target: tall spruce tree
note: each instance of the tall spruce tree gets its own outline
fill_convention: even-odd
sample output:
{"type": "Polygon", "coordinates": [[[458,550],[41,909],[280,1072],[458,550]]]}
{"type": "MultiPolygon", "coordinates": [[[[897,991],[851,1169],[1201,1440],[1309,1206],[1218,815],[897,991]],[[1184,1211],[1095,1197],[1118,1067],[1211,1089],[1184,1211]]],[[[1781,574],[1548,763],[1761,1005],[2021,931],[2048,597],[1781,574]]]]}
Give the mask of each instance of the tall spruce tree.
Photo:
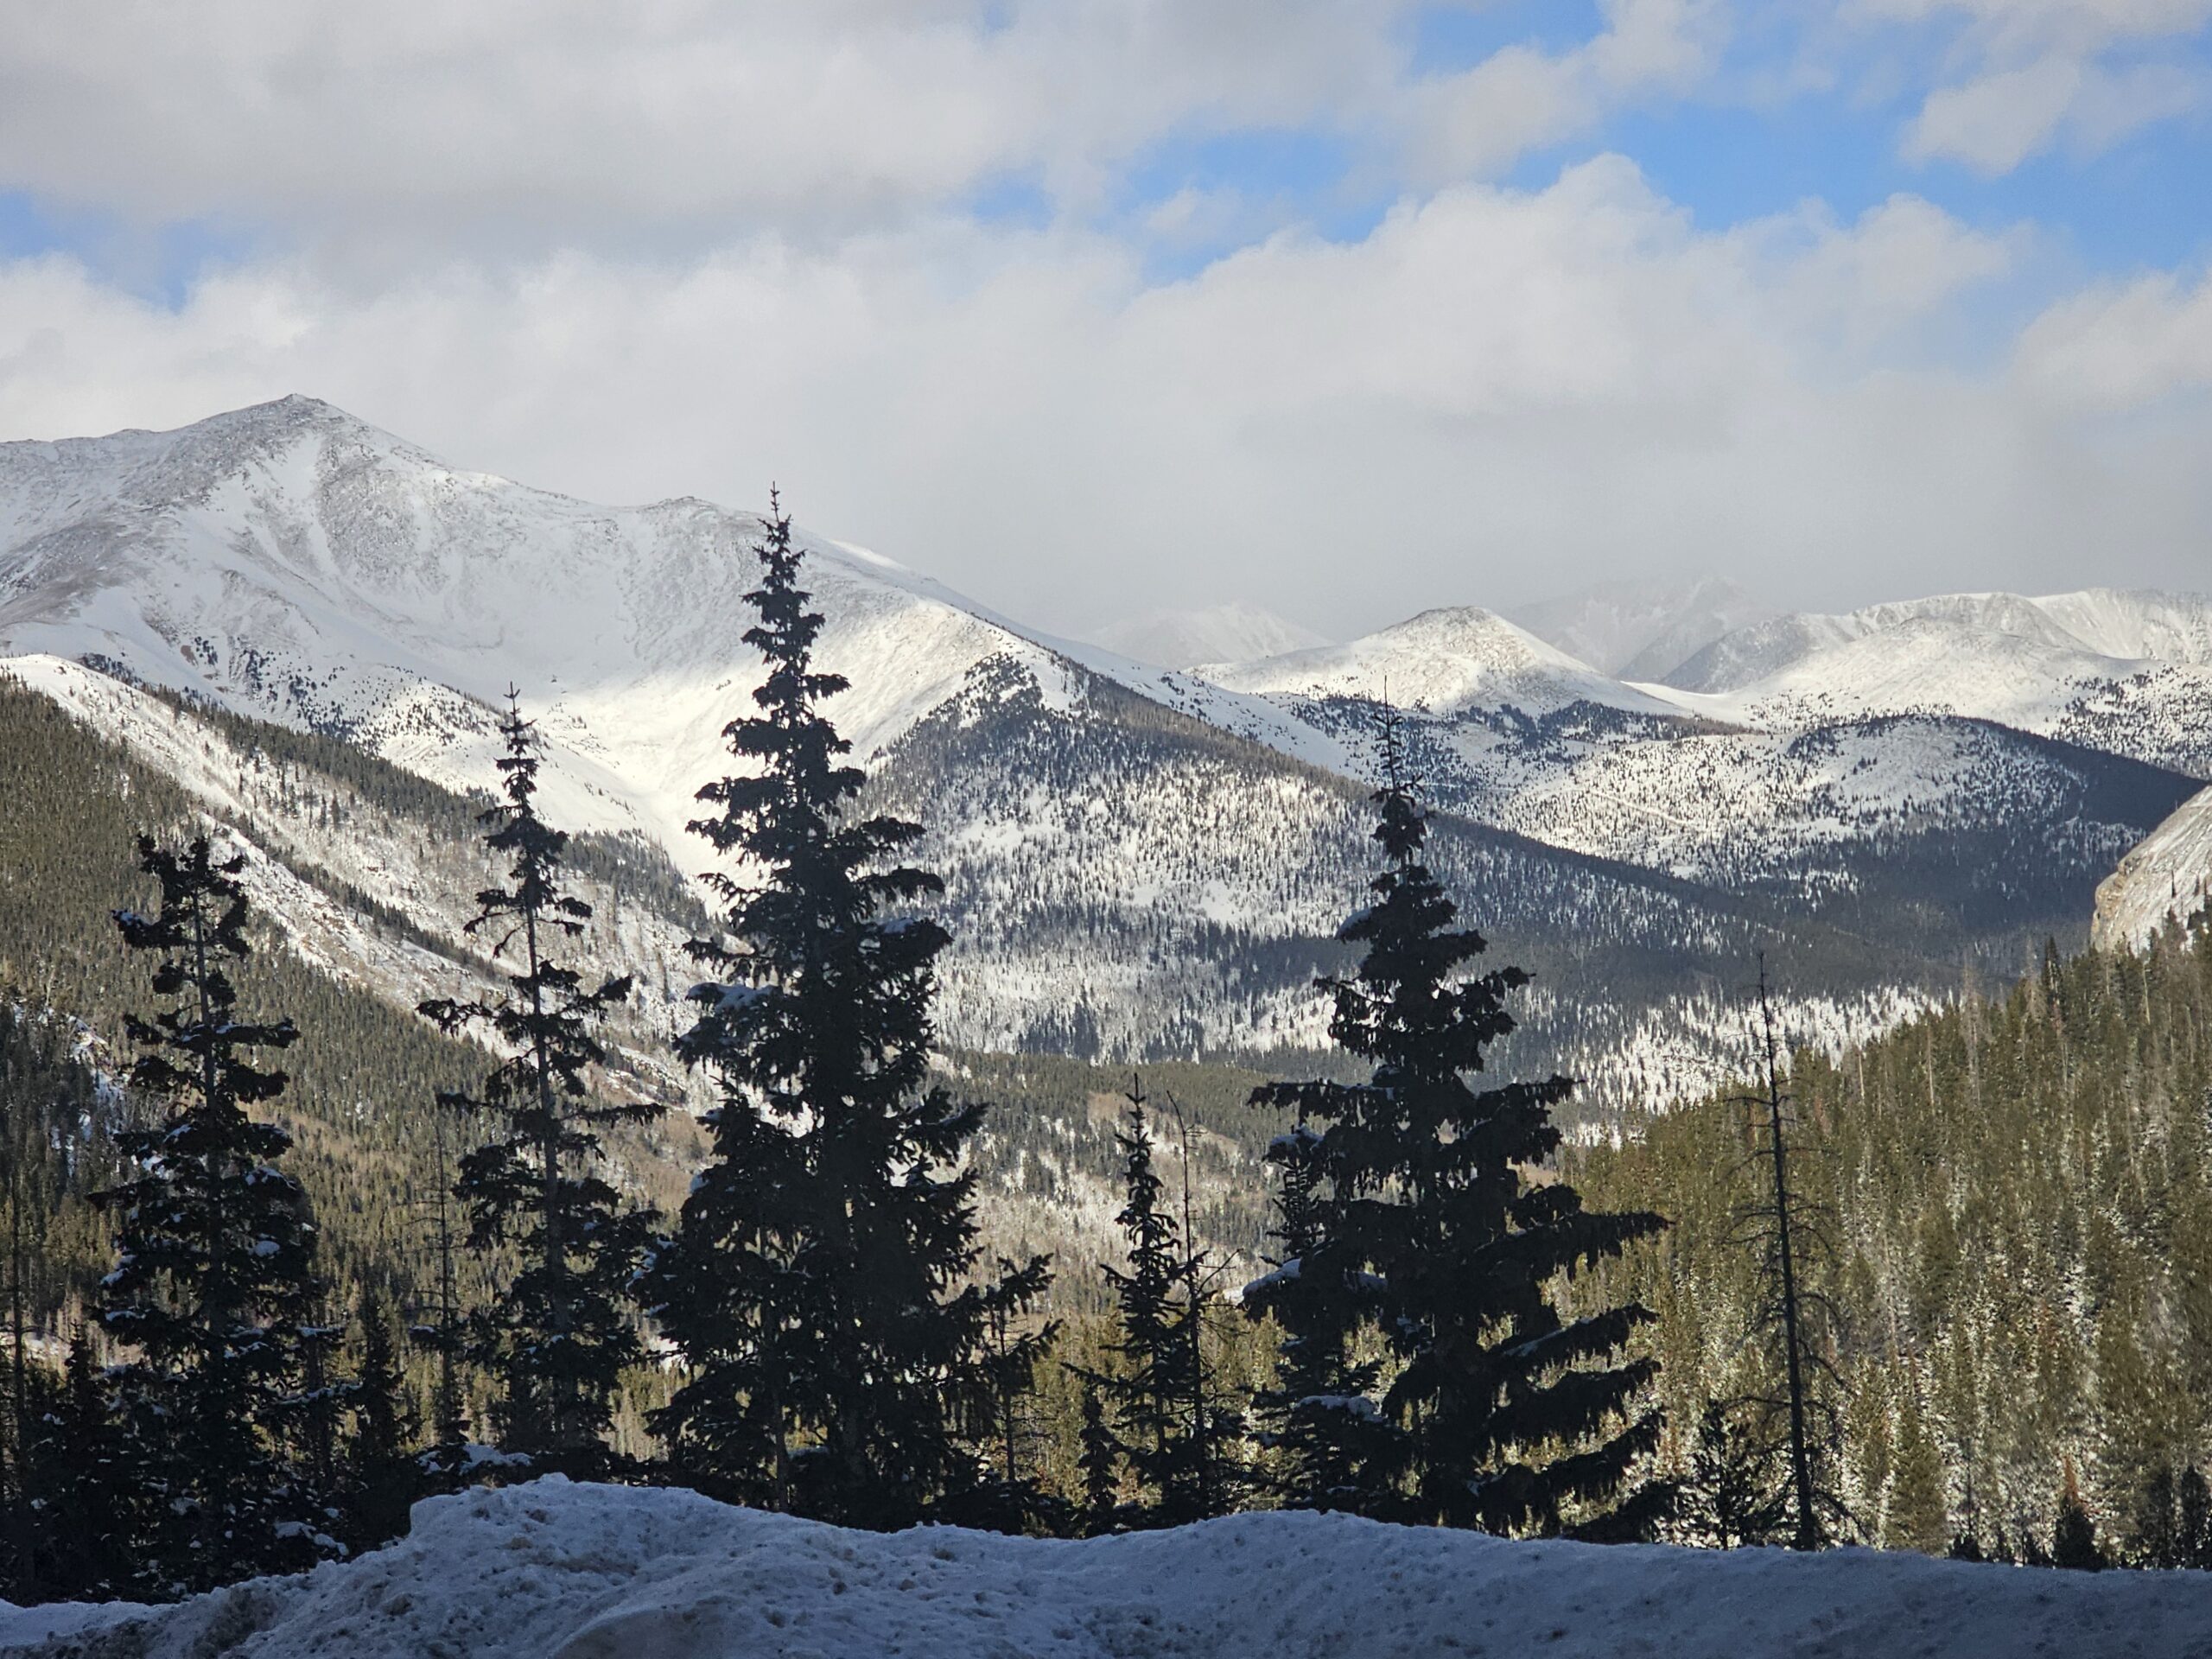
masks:
{"type": "Polygon", "coordinates": [[[1126,1268],[1103,1268],[1116,1305],[1116,1338],[1108,1347],[1118,1363],[1109,1370],[1080,1372],[1085,1382],[1115,1408],[1122,1456],[1137,1477],[1141,1497],[1131,1517],[1173,1526],[1227,1511],[1243,1490],[1243,1470],[1230,1452],[1244,1433],[1242,1417],[1226,1408],[1207,1344],[1207,1321],[1218,1300],[1212,1294],[1209,1258],[1192,1237],[1187,1123],[1181,1125],[1185,1155],[1180,1217],[1166,1204],[1166,1186],[1153,1166],[1155,1149],[1140,1078],[1128,1092],[1125,1126],[1116,1137],[1123,1157],[1124,1205],[1116,1219],[1127,1239],[1126,1268]]]}
{"type": "Polygon", "coordinates": [[[1124,1204],[1115,1220],[1125,1236],[1125,1266],[1102,1268],[1114,1300],[1116,1337],[1108,1348],[1116,1363],[1111,1369],[1084,1375],[1109,1403],[1125,1460],[1136,1475],[1144,1516],[1170,1525],[1188,1500],[1176,1487],[1184,1458],[1178,1411],[1183,1348],[1175,1326],[1179,1253],[1175,1219],[1163,1203],[1164,1185],[1154,1167],[1154,1143],[1146,1115],[1141,1083],[1132,1081],[1122,1129],[1115,1137],[1122,1156],[1124,1204]]]}
{"type": "Polygon", "coordinates": [[[467,932],[491,936],[493,956],[516,955],[507,991],[493,1001],[444,999],[423,1002],[419,1012],[448,1033],[483,1030],[506,1055],[475,1092],[441,1092],[440,1106],[488,1116],[497,1134],[462,1158],[455,1192],[467,1209],[474,1248],[514,1247],[524,1264],[471,1320],[470,1357],[493,1373],[502,1390],[496,1414],[503,1444],[547,1465],[587,1473],[604,1467],[612,1399],[624,1370],[643,1360],[643,1346],[627,1309],[627,1287],[645,1246],[649,1222],[594,1171],[607,1125],[649,1121],[665,1109],[654,1103],[600,1104],[592,1095],[592,1074],[607,1058],[593,1029],[631,994],[631,976],[612,976],[593,989],[551,953],[559,941],[582,933],[592,906],[564,890],[562,876],[567,836],[540,817],[535,801],[540,759],[537,734],[512,691],[502,731],[503,800],[482,812],[487,848],[510,860],[509,885],[482,889],[467,932]]]}
{"type": "Polygon", "coordinates": [[[1375,795],[1383,868],[1370,885],[1374,900],[1340,927],[1338,938],[1367,949],[1357,973],[1319,982],[1333,1000],[1332,1039],[1374,1068],[1363,1084],[1321,1080],[1263,1086],[1255,1095],[1320,1127],[1315,1156],[1329,1193],[1328,1227],[1299,1274],[1319,1273],[1344,1314],[1357,1313],[1360,1326],[1326,1333],[1346,1350],[1364,1333],[1386,1345],[1391,1363],[1372,1408],[1403,1434],[1403,1475],[1375,1462],[1357,1508],[1411,1522],[1550,1533],[1575,1520],[1589,1535],[1623,1535],[1648,1529],[1670,1495],[1656,1483],[1620,1497],[1638,1461],[1656,1445],[1662,1416],[1641,1402],[1656,1362],[1621,1357],[1631,1333],[1652,1316],[1639,1305],[1613,1306],[1565,1324],[1550,1300],[1552,1284],[1662,1228],[1656,1214],[1588,1212],[1569,1185],[1531,1179],[1560,1143],[1550,1110],[1573,1091],[1565,1077],[1476,1090],[1466,1079],[1515,1026],[1505,1000],[1529,979],[1515,966],[1468,977],[1465,968],[1487,948],[1479,933],[1454,926],[1457,908],[1421,858],[1427,827],[1395,715],[1381,730],[1384,781],[1375,795]]]}
{"type": "Polygon", "coordinates": [[[218,860],[203,836],[175,851],[142,836],[139,865],[161,887],[157,913],[115,912],[126,947],[153,958],[152,992],[170,1001],[149,1020],[126,1016],[126,1032],[143,1051],[129,1071],[130,1085],[163,1105],[158,1123],[117,1137],[137,1177],[97,1196],[117,1225],[118,1263],[102,1284],[97,1313],[105,1332],[136,1354],[115,1376],[134,1477],[140,1591],[168,1595],[295,1566],[334,1547],[282,1445],[300,1364],[300,1331],[322,1288],[311,1272],[316,1231],[298,1183],[275,1167],[292,1142],[284,1129],[248,1114],[283,1090],[286,1074],[252,1064],[254,1050],[288,1048],[298,1035],[289,1019],[261,1023],[241,1018],[229,966],[249,955],[242,855],[218,860]]]}
{"type": "Polygon", "coordinates": [[[926,1083],[936,961],[949,935],[912,908],[942,892],[938,878],[897,861],[921,833],[913,823],[854,810],[865,779],[820,705],[848,683],[813,665],[822,619],[798,581],[803,556],[777,503],[756,551],[762,579],[746,597],[759,618],[746,636],[769,666],[752,714],[730,721],[722,735],[747,769],[700,791],[713,812],[690,827],[756,874],[758,886],[718,872],[709,879],[727,904],[724,937],[692,943],[691,957],[716,977],[690,993],[699,1011],[677,1052],[714,1075],[721,1099],[708,1119],[714,1151],[646,1277],[647,1301],[690,1368],[689,1380],[655,1421],[686,1478],[731,1496],[853,1524],[896,1527],[976,1478],[976,1459],[960,1436],[960,1402],[987,1319],[982,1287],[963,1282],[977,1260],[970,1173],[955,1170],[984,1112],[926,1083]]]}

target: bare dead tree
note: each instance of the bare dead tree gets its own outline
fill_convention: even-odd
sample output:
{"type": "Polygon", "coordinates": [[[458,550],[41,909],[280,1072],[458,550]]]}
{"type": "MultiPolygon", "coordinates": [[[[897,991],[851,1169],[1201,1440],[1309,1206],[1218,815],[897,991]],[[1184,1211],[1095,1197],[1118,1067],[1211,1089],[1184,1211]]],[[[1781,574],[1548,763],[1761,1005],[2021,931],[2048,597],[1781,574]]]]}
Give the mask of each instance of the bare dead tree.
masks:
{"type": "Polygon", "coordinates": [[[1764,952],[1760,953],[1757,988],[1761,1090],[1731,1098],[1752,1112],[1751,1162],[1758,1166],[1759,1198],[1737,1212],[1734,1242],[1758,1250],[1762,1297],[1752,1315],[1751,1336],[1779,1345],[1782,1393],[1759,1392],[1729,1403],[1754,1408],[1768,1423],[1782,1418],[1787,1428],[1792,1548],[1811,1551],[1832,1542],[1835,1523],[1849,1519],[1840,1499],[1821,1478],[1821,1458],[1837,1444],[1841,1423],[1833,1398],[1844,1386],[1821,1338],[1840,1330],[1840,1313],[1830,1297],[1807,1281],[1806,1270],[1814,1256],[1834,1256],[1833,1216],[1796,1185],[1791,1163],[1815,1150],[1792,1143],[1791,1096],[1782,1087],[1781,1051],[1764,952]]]}

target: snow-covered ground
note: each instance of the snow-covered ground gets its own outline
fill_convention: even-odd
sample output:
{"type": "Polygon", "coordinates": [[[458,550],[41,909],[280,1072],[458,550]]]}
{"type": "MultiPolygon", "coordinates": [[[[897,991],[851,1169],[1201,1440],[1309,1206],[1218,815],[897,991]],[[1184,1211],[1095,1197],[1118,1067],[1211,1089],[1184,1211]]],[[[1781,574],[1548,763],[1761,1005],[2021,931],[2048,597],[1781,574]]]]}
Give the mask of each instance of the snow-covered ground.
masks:
{"type": "Polygon", "coordinates": [[[1853,1549],[1818,1556],[1516,1542],[1312,1515],[1251,1514],[1166,1533],[1068,1544],[927,1528],[882,1537],[729,1508],[688,1493],[570,1484],[556,1479],[434,1500],[417,1508],[412,1536],[390,1549],[295,1579],[255,1581],[173,1607],[0,1609],[0,1652],[162,1659],[219,1654],[246,1659],[327,1659],[399,1655],[479,1659],[1286,1659],[1495,1655],[1596,1656],[1948,1656],[1954,1659],[2179,1656],[2212,1653],[2212,1574],[2076,1573],[1965,1565],[1853,1549]]]}

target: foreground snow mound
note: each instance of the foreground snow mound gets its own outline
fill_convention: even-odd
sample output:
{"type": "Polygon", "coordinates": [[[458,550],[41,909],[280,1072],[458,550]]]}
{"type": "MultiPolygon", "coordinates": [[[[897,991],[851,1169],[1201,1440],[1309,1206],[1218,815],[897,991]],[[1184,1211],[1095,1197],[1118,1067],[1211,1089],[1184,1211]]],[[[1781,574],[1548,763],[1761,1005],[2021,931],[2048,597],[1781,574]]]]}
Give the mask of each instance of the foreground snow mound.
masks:
{"type": "Polygon", "coordinates": [[[1881,1656],[2169,1655],[2203,1654],[2212,1626],[2212,1574],[2075,1573],[1964,1565],[1851,1550],[1816,1557],[1517,1542],[1303,1514],[1243,1515],[1166,1533],[1067,1544],[928,1528],[884,1537],[730,1508],[688,1493],[572,1484],[556,1478],[420,1504],[410,1538],[390,1549],[295,1579],[254,1581],[169,1608],[59,1608],[0,1611],[0,1651],[104,1659],[334,1659],[375,1655],[530,1659],[747,1659],[899,1656],[1021,1659],[1437,1656],[1881,1656]]]}

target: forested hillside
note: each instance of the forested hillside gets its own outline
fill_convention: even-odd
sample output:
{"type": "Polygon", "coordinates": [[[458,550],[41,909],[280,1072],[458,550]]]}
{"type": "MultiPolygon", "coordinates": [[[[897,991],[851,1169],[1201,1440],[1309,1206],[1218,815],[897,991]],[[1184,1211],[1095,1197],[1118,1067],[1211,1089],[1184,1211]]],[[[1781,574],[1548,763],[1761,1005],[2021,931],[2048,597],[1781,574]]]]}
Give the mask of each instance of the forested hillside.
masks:
{"type": "MultiPolygon", "coordinates": [[[[2011,988],[1968,996],[1835,1058],[1801,1048],[1788,1063],[1793,1180],[1807,1198],[1808,1287],[1833,1300],[1841,1437],[1831,1476],[1865,1538],[1935,1550],[1966,1533],[1988,1549],[2047,1529],[2070,1480],[2106,1539],[2124,1544],[2159,1522],[2144,1513],[2174,1503],[2174,1479],[2212,1450],[2212,918],[2187,937],[2171,930],[2144,956],[2097,951],[2045,963],[2011,988]]],[[[1684,1459],[1707,1402],[1775,1392],[1771,1344],[1750,1335],[1763,1295],[1743,1222],[1770,1191],[1757,1125],[1764,1106],[1725,1096],[1635,1122],[1624,1143],[1573,1150],[1565,1171],[1596,1202],[1659,1204],[1676,1225],[1611,1276],[1611,1287],[1650,1302],[1676,1457],[1684,1459]]]]}
{"type": "MultiPolygon", "coordinates": [[[[207,823],[201,806],[166,779],[69,718],[49,700],[0,679],[0,1000],[20,1030],[18,1052],[41,1057],[31,1096],[97,1101],[79,1130],[90,1160],[69,1166],[48,1196],[60,1210],[39,1315],[42,1324],[82,1292],[107,1243],[78,1199],[105,1179],[105,1136],[131,1109],[118,1090],[99,1085],[121,1071],[121,1016],[145,1001],[146,973],[119,944],[110,910],[145,900],[149,884],[136,865],[135,836],[207,823]]],[[[425,1275],[429,1248],[422,1202],[434,1188],[441,1118],[433,1095],[474,1075],[485,1057],[378,995],[306,960],[277,930],[263,927],[240,977],[246,1009],[291,1017],[303,1034],[283,1061],[291,1081],[276,1111],[298,1141],[291,1160],[324,1227],[324,1263],[341,1297],[373,1284],[409,1306],[425,1275]]],[[[269,790],[311,798],[313,810],[371,814],[403,802],[430,852],[443,840],[457,880],[467,882],[475,868],[468,804],[335,741],[254,728],[253,741],[289,741],[289,749],[266,752],[269,790]],[[328,767],[351,761],[350,791],[330,800],[328,767]]],[[[433,944],[418,925],[308,866],[327,886],[321,896],[371,933],[433,944]]],[[[676,1179],[669,1135],[686,1133],[682,1122],[626,1143],[631,1179],[663,1198],[676,1179]]],[[[588,842],[579,861],[605,881],[621,869],[620,845],[588,842]]],[[[470,1127],[447,1116],[442,1129],[454,1154],[470,1142],[470,1127]]],[[[629,871],[624,879],[651,883],[652,872],[629,871]]]]}

